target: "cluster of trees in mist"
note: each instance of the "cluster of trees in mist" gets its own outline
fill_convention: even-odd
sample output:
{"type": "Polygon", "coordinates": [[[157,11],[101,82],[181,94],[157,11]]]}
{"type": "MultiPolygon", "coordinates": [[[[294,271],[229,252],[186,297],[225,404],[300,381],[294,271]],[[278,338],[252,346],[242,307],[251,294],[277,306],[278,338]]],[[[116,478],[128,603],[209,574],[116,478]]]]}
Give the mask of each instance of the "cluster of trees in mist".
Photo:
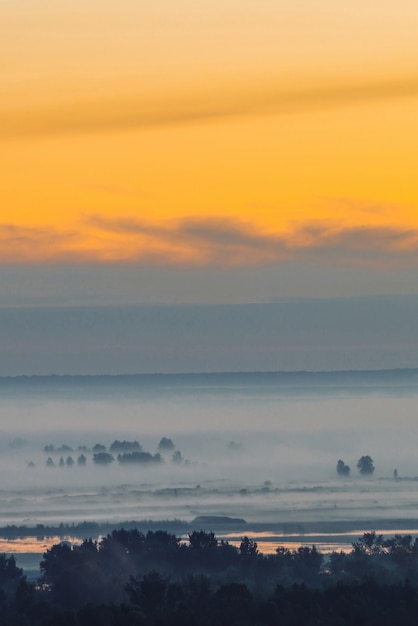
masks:
{"type": "MultiPolygon", "coordinates": [[[[116,440],[108,447],[100,443],[95,444],[91,449],[86,446],[78,446],[75,457],[73,456],[74,450],[69,446],[64,444],[58,447],[51,444],[44,446],[44,453],[48,455],[46,462],[46,467],[60,467],[87,466],[88,460],[93,464],[101,466],[109,465],[117,460],[119,464],[125,465],[142,464],[163,464],[168,458],[173,463],[177,465],[188,465],[189,461],[183,458],[180,450],[176,449],[172,440],[164,436],[159,442],[157,452],[153,453],[144,450],[141,444],[137,441],[116,440]]],[[[29,463],[32,467],[35,464],[29,463]]]]}
{"type": "MultiPolygon", "coordinates": [[[[357,463],[357,468],[360,474],[364,476],[371,476],[374,472],[375,468],[373,460],[368,454],[364,456],[360,457],[357,463]]],[[[337,475],[349,477],[351,469],[342,459],[339,459],[336,466],[337,475]]]]}
{"type": "Polygon", "coordinates": [[[256,542],[243,536],[239,548],[217,539],[213,532],[193,531],[188,536],[188,543],[181,542],[176,536],[161,530],[144,534],[135,529],[120,530],[109,534],[98,542],[87,539],[78,547],[61,542],[46,551],[40,564],[42,574],[37,584],[29,584],[11,556],[0,555],[0,625],[45,626],[55,624],[66,626],[158,626],[250,626],[350,625],[360,623],[365,626],[409,626],[418,622],[418,543],[408,535],[399,535],[386,539],[374,532],[366,533],[355,542],[350,553],[334,552],[327,559],[314,547],[303,546],[294,550],[281,547],[272,555],[260,555],[256,542]]]}
{"type": "MultiPolygon", "coordinates": [[[[360,457],[357,463],[357,468],[360,474],[364,476],[370,476],[374,474],[375,468],[373,459],[368,455],[360,457]]],[[[336,466],[336,470],[338,475],[348,477],[350,474],[351,468],[341,459],[339,459],[336,466]]],[[[402,480],[412,480],[408,477],[400,477],[397,469],[395,468],[393,472],[393,477],[395,481],[402,480]]],[[[416,476],[413,480],[417,480],[416,476]]]]}

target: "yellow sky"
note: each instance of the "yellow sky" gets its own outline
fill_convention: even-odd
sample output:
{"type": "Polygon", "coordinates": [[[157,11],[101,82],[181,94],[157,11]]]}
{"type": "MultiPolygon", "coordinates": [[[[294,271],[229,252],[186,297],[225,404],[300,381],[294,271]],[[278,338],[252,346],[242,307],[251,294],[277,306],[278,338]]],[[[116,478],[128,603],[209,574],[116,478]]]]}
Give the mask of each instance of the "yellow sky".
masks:
{"type": "Polygon", "coordinates": [[[2,183],[0,190],[0,262],[128,261],[158,265],[231,265],[272,263],[314,250],[346,249],[375,250],[380,264],[386,248],[400,262],[410,263],[418,242],[418,187],[416,180],[418,133],[418,5],[415,0],[374,2],[355,0],[350,3],[262,0],[197,2],[189,0],[141,0],[76,2],[29,0],[22,2],[3,1],[0,8],[0,56],[3,60],[0,82],[0,126],[2,183]]]}

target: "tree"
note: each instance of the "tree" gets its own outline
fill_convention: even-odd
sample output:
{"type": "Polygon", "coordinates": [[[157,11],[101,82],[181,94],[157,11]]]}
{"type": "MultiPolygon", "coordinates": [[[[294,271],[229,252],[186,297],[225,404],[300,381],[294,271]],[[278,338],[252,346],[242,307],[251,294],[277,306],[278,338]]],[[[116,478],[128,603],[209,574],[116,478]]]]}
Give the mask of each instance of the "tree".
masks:
{"type": "Polygon", "coordinates": [[[367,455],[368,456],[363,456],[359,459],[357,463],[357,467],[362,475],[372,475],[375,469],[372,458],[371,457],[367,455]]]}
{"type": "Polygon", "coordinates": [[[213,532],[208,533],[204,531],[194,531],[188,534],[190,548],[196,552],[203,553],[216,549],[218,545],[218,541],[215,536],[213,532]]]}
{"type": "Polygon", "coordinates": [[[113,453],[127,453],[135,451],[142,451],[142,447],[138,441],[128,441],[124,440],[124,441],[115,440],[110,446],[109,451],[113,453]]]}
{"type": "Polygon", "coordinates": [[[360,554],[372,555],[381,554],[384,552],[384,544],[383,535],[377,535],[375,531],[366,532],[357,541],[352,543],[354,550],[354,556],[358,556],[360,554]]]}
{"type": "Polygon", "coordinates": [[[168,577],[165,577],[155,570],[153,570],[141,577],[130,577],[128,583],[125,588],[128,593],[132,603],[141,605],[147,612],[155,609],[163,605],[169,581],[168,577]]]}
{"type": "Polygon", "coordinates": [[[179,465],[183,463],[184,460],[179,450],[176,450],[172,455],[172,462],[179,465]]]}
{"type": "Polygon", "coordinates": [[[158,445],[158,450],[162,452],[166,451],[170,451],[174,450],[175,447],[173,442],[171,439],[164,437],[163,436],[158,445]]]}
{"type": "Polygon", "coordinates": [[[241,558],[252,559],[256,558],[259,553],[257,543],[246,536],[242,538],[240,546],[239,551],[241,558]]]}
{"type": "Polygon", "coordinates": [[[159,453],[152,455],[151,453],[142,451],[135,451],[127,453],[117,455],[117,459],[119,463],[124,464],[140,463],[144,464],[151,463],[161,463],[162,459],[159,453]]]}
{"type": "Polygon", "coordinates": [[[300,546],[297,550],[293,552],[292,557],[293,562],[298,565],[302,564],[309,571],[318,574],[319,571],[323,563],[324,558],[322,554],[317,550],[314,544],[311,549],[307,546],[300,546]]]}
{"type": "Polygon", "coordinates": [[[230,441],[227,446],[228,450],[233,451],[238,451],[242,450],[243,446],[244,445],[240,442],[230,441]]]}
{"type": "Polygon", "coordinates": [[[93,459],[94,463],[102,465],[106,465],[109,464],[114,461],[114,457],[110,453],[104,452],[99,452],[93,455],[93,459]]]}
{"type": "Polygon", "coordinates": [[[350,468],[349,466],[345,464],[343,460],[339,459],[337,463],[336,470],[339,476],[348,476],[350,473],[350,468]]]}
{"type": "Polygon", "coordinates": [[[14,583],[24,579],[23,570],[16,566],[16,562],[14,556],[8,556],[3,553],[0,556],[0,586],[3,587],[10,583],[14,583]]]}

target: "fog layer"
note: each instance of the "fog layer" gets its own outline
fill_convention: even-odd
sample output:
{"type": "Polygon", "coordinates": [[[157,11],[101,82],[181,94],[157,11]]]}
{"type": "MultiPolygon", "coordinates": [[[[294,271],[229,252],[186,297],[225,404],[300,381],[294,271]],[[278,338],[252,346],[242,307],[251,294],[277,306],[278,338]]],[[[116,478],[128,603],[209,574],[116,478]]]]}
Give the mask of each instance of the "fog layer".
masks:
{"type": "Polygon", "coordinates": [[[330,384],[327,378],[294,376],[281,383],[267,375],[254,376],[251,383],[225,377],[176,380],[144,381],[120,379],[101,386],[85,378],[65,385],[60,379],[46,379],[41,386],[32,380],[2,381],[0,469],[0,524],[29,524],[91,520],[178,519],[189,521],[200,515],[233,516],[254,523],[271,523],[328,520],[413,518],[418,501],[417,483],[413,478],[418,476],[415,373],[407,373],[388,384],[383,373],[359,378],[341,375],[330,384]],[[137,441],[150,456],[161,454],[159,462],[121,464],[114,453],[114,461],[105,466],[94,462],[94,445],[101,444],[108,452],[113,441],[137,441]],[[360,476],[355,464],[362,455],[372,456],[376,469],[371,477],[360,476]],[[337,477],[336,462],[341,459],[351,467],[350,477],[337,477]],[[159,441],[164,437],[172,439],[174,450],[159,451],[159,441]],[[84,466],[76,462],[82,453],[87,460],[84,466]],[[396,467],[399,480],[392,477],[396,467]],[[172,453],[179,452],[175,463],[172,453]]]}

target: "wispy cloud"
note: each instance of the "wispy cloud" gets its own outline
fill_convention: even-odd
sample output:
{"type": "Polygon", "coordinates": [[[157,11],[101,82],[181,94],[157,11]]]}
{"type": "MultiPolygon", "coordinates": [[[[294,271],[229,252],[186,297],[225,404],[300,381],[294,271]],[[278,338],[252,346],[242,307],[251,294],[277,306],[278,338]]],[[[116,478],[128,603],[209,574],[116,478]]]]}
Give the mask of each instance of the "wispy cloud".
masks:
{"type": "Polygon", "coordinates": [[[235,89],[222,85],[208,93],[203,92],[176,94],[171,93],[161,94],[157,97],[127,94],[117,98],[104,96],[96,100],[68,100],[64,102],[46,102],[42,105],[24,104],[10,108],[0,104],[0,139],[44,135],[99,133],[198,123],[249,116],[297,114],[358,105],[374,102],[418,97],[418,75],[412,75],[399,78],[372,79],[361,82],[345,82],[299,89],[280,86],[280,81],[272,79],[261,85],[251,84],[235,89]]]}
{"type": "Polygon", "coordinates": [[[347,228],[331,227],[324,225],[311,225],[303,226],[299,234],[306,238],[307,245],[302,245],[301,249],[297,250],[298,257],[304,260],[319,262],[325,265],[332,264],[343,266],[374,269],[383,271],[403,267],[418,266],[418,230],[384,226],[363,226],[347,228]]]}
{"type": "Polygon", "coordinates": [[[80,248],[80,234],[77,229],[73,229],[64,231],[49,227],[22,226],[11,224],[0,224],[0,262],[6,264],[18,264],[35,263],[44,264],[62,261],[75,262],[82,262],[84,258],[80,248]]]}
{"type": "Polygon", "coordinates": [[[129,263],[144,266],[225,267],[250,267],[298,261],[327,266],[366,268],[384,271],[404,267],[418,267],[418,230],[384,226],[343,227],[334,223],[320,221],[294,225],[289,231],[277,234],[260,230],[252,223],[230,218],[185,218],[177,221],[157,223],[130,218],[122,219],[107,219],[93,215],[77,229],[62,231],[52,229],[6,225],[0,226],[0,263],[7,263],[107,263],[129,263]]]}
{"type": "Polygon", "coordinates": [[[285,233],[274,234],[259,230],[254,224],[231,218],[188,218],[169,224],[159,225],[133,220],[104,220],[100,218],[92,218],[90,223],[101,229],[129,237],[136,236],[147,238],[165,246],[172,251],[186,249],[193,252],[192,257],[198,264],[219,266],[228,265],[261,265],[294,259],[355,266],[384,267],[406,263],[418,263],[418,230],[392,227],[343,227],[331,222],[321,221],[313,221],[297,225],[285,233]]]}

